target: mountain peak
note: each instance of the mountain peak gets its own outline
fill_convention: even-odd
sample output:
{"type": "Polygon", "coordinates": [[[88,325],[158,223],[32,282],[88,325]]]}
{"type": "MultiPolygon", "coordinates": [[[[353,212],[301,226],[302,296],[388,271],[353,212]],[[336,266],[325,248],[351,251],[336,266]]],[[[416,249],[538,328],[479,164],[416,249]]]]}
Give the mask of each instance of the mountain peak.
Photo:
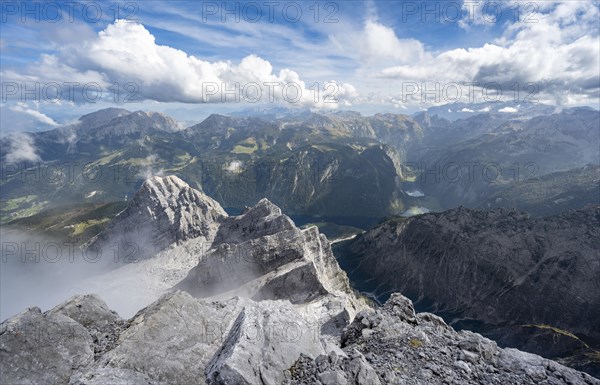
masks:
{"type": "Polygon", "coordinates": [[[133,243],[139,247],[141,254],[140,258],[144,259],[170,246],[192,238],[199,238],[204,242],[211,243],[217,231],[220,222],[228,216],[220,204],[200,191],[193,188],[176,176],[155,176],[145,181],[140,189],[129,203],[128,207],[115,218],[104,231],[95,238],[91,243],[101,246],[106,242],[116,239],[125,245],[133,243]]]}
{"type": "Polygon", "coordinates": [[[140,190],[142,192],[146,191],[151,192],[153,196],[168,198],[173,197],[183,190],[192,188],[188,184],[178,177],[174,175],[167,176],[153,176],[145,181],[144,182],[140,190]]]}
{"type": "Polygon", "coordinates": [[[280,208],[271,202],[266,198],[262,198],[256,205],[250,208],[248,212],[252,212],[254,215],[263,217],[272,216],[278,216],[283,214],[280,208]]]}
{"type": "Polygon", "coordinates": [[[78,120],[81,126],[89,129],[101,126],[107,124],[114,119],[131,114],[131,112],[125,109],[119,108],[115,108],[111,107],[111,108],[102,109],[85,115],[81,116],[78,120]]]}

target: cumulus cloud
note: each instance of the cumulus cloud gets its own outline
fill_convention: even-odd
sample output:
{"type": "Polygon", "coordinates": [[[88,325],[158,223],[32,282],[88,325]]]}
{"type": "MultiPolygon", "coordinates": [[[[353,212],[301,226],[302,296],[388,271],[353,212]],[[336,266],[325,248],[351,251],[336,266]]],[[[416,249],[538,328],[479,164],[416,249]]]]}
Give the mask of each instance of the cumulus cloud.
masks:
{"type": "Polygon", "coordinates": [[[20,162],[24,161],[35,162],[40,161],[40,157],[37,153],[37,149],[34,144],[31,136],[25,133],[12,133],[6,137],[9,143],[9,149],[5,156],[5,162],[20,162]]]}
{"type": "MultiPolygon", "coordinates": [[[[535,101],[535,96],[557,104],[589,101],[598,98],[600,90],[600,50],[597,21],[600,16],[598,4],[594,2],[548,2],[538,9],[537,22],[518,21],[508,24],[503,35],[494,41],[480,47],[455,49],[434,53],[424,53],[425,58],[430,54],[429,58],[382,68],[377,74],[379,78],[432,83],[475,83],[482,87],[492,85],[501,89],[505,97],[515,99],[515,84],[519,91],[517,95],[519,101],[535,101]]],[[[484,22],[471,21],[471,25],[484,22]]],[[[513,4],[507,1],[501,4],[513,4]]]]}
{"type": "Polygon", "coordinates": [[[499,112],[504,113],[517,113],[519,111],[518,108],[510,107],[508,106],[498,110],[499,112]]]}
{"type": "MultiPolygon", "coordinates": [[[[397,37],[393,29],[376,21],[368,20],[365,25],[362,38],[358,45],[361,54],[366,62],[380,62],[383,60],[391,59],[400,63],[407,63],[424,60],[425,54],[425,50],[421,42],[415,39],[401,39],[397,37]]],[[[352,45],[355,46],[356,42],[352,45]]]]}
{"type": "MultiPolygon", "coordinates": [[[[238,63],[227,61],[210,62],[169,46],[157,44],[153,35],[141,24],[117,20],[96,36],[82,44],[66,46],[54,55],[42,55],[40,62],[26,75],[28,79],[62,82],[96,83],[105,89],[118,82],[122,87],[128,84],[133,84],[127,91],[132,99],[165,102],[204,103],[237,102],[284,102],[313,107],[337,107],[338,103],[349,103],[358,96],[353,86],[332,81],[330,85],[322,84],[319,91],[305,83],[295,71],[283,68],[276,74],[270,62],[254,55],[247,56],[238,63]],[[325,99],[327,86],[335,95],[331,98],[325,99]]],[[[7,77],[24,78],[23,74],[7,73],[7,77]]]]}

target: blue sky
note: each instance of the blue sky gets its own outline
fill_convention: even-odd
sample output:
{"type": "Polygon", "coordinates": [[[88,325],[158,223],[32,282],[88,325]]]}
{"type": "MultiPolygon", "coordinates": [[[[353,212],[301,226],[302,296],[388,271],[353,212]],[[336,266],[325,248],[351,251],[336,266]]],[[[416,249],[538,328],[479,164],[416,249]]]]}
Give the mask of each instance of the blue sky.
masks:
{"type": "Polygon", "coordinates": [[[190,123],[212,112],[224,112],[262,105],[280,105],[327,109],[354,109],[366,113],[385,111],[406,113],[449,102],[514,101],[516,109],[520,103],[531,101],[562,105],[599,105],[599,2],[584,1],[544,2],[491,1],[452,1],[381,1],[209,2],[194,1],[82,2],[2,2],[0,30],[3,132],[14,128],[45,129],[117,102],[126,108],[164,111],[190,123]],[[102,91],[89,94],[84,98],[83,86],[98,85],[102,91]],[[60,87],[61,97],[51,96],[60,87]],[[22,91],[34,87],[33,95],[22,91]]]}

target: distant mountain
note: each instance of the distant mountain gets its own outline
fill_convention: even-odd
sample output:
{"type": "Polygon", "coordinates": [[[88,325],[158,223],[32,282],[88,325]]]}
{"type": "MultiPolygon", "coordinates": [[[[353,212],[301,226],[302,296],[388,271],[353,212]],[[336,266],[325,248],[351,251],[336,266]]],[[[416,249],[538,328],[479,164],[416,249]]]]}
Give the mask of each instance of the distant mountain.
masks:
{"type": "Polygon", "coordinates": [[[481,208],[493,208],[504,207],[515,208],[538,217],[558,214],[570,210],[582,208],[588,205],[600,205],[600,165],[591,165],[571,170],[548,174],[541,177],[534,181],[515,183],[497,193],[479,206],[481,208]]]}
{"type": "Polygon", "coordinates": [[[545,174],[582,167],[588,164],[600,165],[600,112],[589,108],[573,108],[554,115],[534,117],[528,120],[512,120],[502,124],[486,134],[447,146],[439,145],[429,151],[419,163],[421,174],[419,181],[425,194],[439,198],[442,207],[448,208],[460,205],[472,206],[480,204],[513,182],[534,181],[545,174]]]}
{"type": "Polygon", "coordinates": [[[81,116],[78,120],[78,124],[83,127],[87,129],[92,129],[96,127],[104,126],[114,119],[131,114],[131,112],[125,109],[117,108],[108,108],[100,110],[81,116]]]}
{"type": "MultiPolygon", "coordinates": [[[[376,114],[368,117],[352,111],[314,112],[307,110],[264,110],[265,114],[229,116],[213,114],[200,123],[183,130],[174,119],[159,113],[107,109],[83,116],[76,124],[48,131],[29,134],[31,145],[42,162],[22,162],[2,169],[4,201],[0,205],[4,222],[70,203],[105,203],[130,199],[146,177],[156,174],[172,173],[212,196],[226,208],[240,210],[265,196],[292,215],[377,218],[408,212],[415,208],[437,211],[461,205],[472,207],[484,204],[494,195],[514,184],[538,178],[545,174],[598,164],[598,111],[584,108],[567,109],[558,114],[530,117],[548,110],[547,106],[522,108],[522,114],[500,112],[500,105],[489,110],[451,121],[427,111],[411,117],[394,114],[376,114]],[[420,191],[417,196],[405,192],[420,191]]],[[[2,138],[0,154],[4,159],[13,147],[9,138],[2,138]]]]}
{"type": "MultiPolygon", "coordinates": [[[[347,116],[313,114],[289,115],[281,119],[270,121],[257,117],[211,115],[201,123],[182,130],[174,119],[158,113],[107,109],[82,117],[77,124],[29,135],[42,162],[19,164],[20,170],[5,169],[3,191],[6,201],[2,205],[4,221],[32,215],[43,210],[71,203],[103,203],[129,199],[147,176],[164,172],[173,173],[214,197],[225,207],[239,210],[265,196],[294,215],[380,217],[405,210],[404,195],[400,181],[402,156],[398,151],[407,146],[411,138],[421,135],[417,124],[403,117],[352,118],[364,125],[366,132],[358,130],[347,116]],[[25,169],[42,170],[24,182],[25,169]],[[46,170],[60,173],[53,179],[48,176],[46,170]],[[378,140],[379,132],[389,145],[378,140]]],[[[11,146],[3,146],[3,157],[11,146]]]]}

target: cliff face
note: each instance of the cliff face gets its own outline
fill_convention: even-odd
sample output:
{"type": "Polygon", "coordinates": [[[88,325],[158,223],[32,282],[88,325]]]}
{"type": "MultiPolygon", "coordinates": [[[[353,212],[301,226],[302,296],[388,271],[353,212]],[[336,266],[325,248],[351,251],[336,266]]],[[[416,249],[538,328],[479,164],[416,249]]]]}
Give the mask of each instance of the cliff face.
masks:
{"type": "MultiPolygon", "coordinates": [[[[441,213],[423,215],[408,219],[389,220],[352,241],[342,253],[342,265],[363,283],[372,278],[381,285],[373,294],[385,298],[387,293],[399,291],[416,300],[416,305],[422,309],[435,311],[458,320],[476,321],[490,327],[505,329],[491,334],[513,346],[515,341],[507,336],[528,332],[514,329],[529,325],[548,325],[552,327],[541,330],[547,332],[560,329],[576,334],[590,345],[597,346],[600,339],[600,243],[600,207],[591,207],[552,217],[532,219],[521,213],[502,209],[483,211],[460,208],[441,213]]],[[[544,355],[557,348],[552,343],[533,343],[529,348],[544,355]]],[[[566,333],[556,333],[555,337],[565,337],[566,333]]],[[[541,339],[534,332],[531,338],[541,339]]],[[[560,357],[566,351],[552,357],[560,357]]]]}
{"type": "MultiPolygon", "coordinates": [[[[477,335],[468,334],[477,344],[460,345],[465,334],[457,334],[438,318],[428,314],[415,315],[410,300],[396,294],[383,309],[373,310],[350,289],[348,279],[335,260],[328,241],[314,227],[301,230],[276,206],[264,199],[238,217],[230,217],[210,198],[173,177],[155,177],[147,182],[129,205],[93,243],[135,239],[142,231],[153,237],[163,234],[137,263],[118,266],[105,275],[117,289],[133,268],[141,272],[140,288],[152,292],[156,299],[127,320],[115,313],[96,295],[78,295],[42,314],[39,308],[30,308],[2,323],[0,330],[0,372],[3,383],[118,384],[277,384],[288,382],[333,384],[342,383],[381,384],[395,381],[391,371],[399,368],[420,383],[436,383],[433,376],[460,379],[472,383],[479,378],[489,378],[492,383],[527,383],[527,379],[547,378],[550,383],[599,384],[590,377],[552,362],[516,351],[504,351],[477,335]],[[407,361],[406,340],[412,346],[427,346],[407,361]],[[428,372],[414,376],[412,370],[436,362],[428,372]],[[326,374],[322,363],[331,359],[328,369],[326,374]],[[340,372],[346,380],[335,379],[340,372]]],[[[121,289],[123,297],[134,299],[136,292],[121,289]]]]}
{"type": "Polygon", "coordinates": [[[191,239],[201,240],[206,243],[210,243],[216,234],[219,224],[227,215],[220,205],[202,192],[192,188],[186,183],[176,176],[153,177],[144,182],[125,210],[116,216],[104,230],[88,243],[87,247],[94,249],[101,249],[118,244],[119,250],[123,253],[134,244],[140,249],[135,252],[136,260],[148,258],[172,245],[191,239]]]}
{"type": "Polygon", "coordinates": [[[313,227],[302,230],[296,227],[290,218],[282,214],[280,209],[264,198],[242,215],[225,219],[217,232],[214,242],[214,247],[208,250],[200,262],[177,287],[201,297],[243,295],[256,299],[286,299],[294,303],[305,303],[327,294],[345,296],[354,303],[349,305],[352,316],[360,306],[352,294],[348,279],[345,274],[339,267],[332,253],[328,240],[313,227]]]}

